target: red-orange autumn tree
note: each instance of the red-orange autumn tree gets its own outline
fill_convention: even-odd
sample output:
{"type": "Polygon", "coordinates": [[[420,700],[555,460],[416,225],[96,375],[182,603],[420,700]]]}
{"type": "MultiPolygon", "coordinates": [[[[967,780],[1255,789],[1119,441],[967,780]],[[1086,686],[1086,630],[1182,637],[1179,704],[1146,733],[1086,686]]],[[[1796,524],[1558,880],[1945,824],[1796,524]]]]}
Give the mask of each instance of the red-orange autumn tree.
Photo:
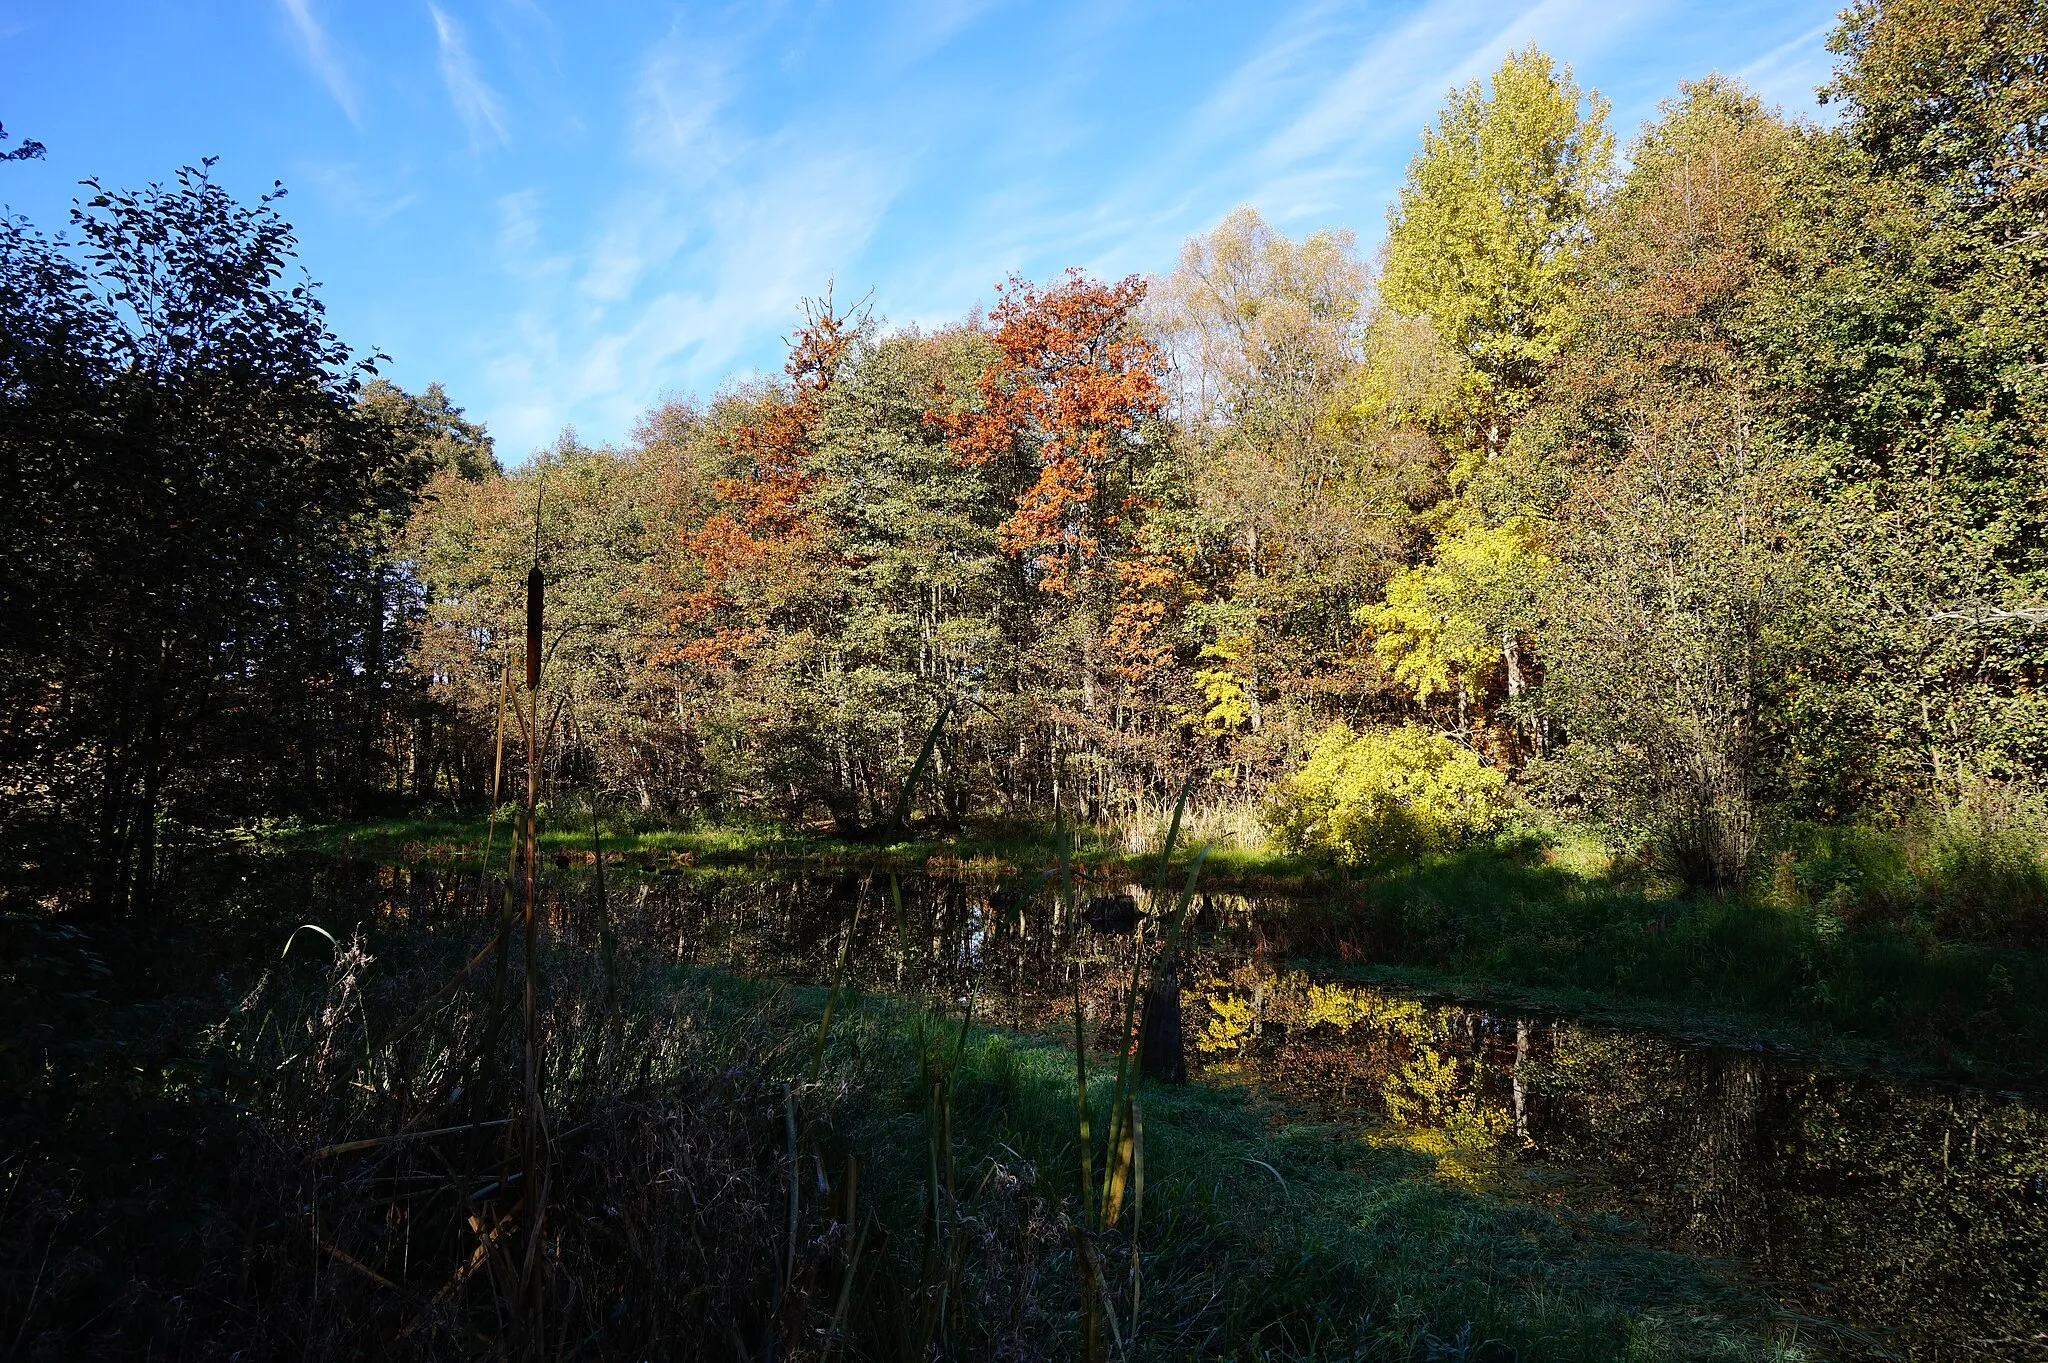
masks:
{"type": "Polygon", "coordinates": [[[1039,590],[1062,598],[1115,597],[1103,641],[1117,675],[1127,681],[1146,680],[1171,662],[1172,646],[1163,625],[1186,585],[1179,563],[1141,525],[1146,502],[1134,485],[1139,464],[1148,456],[1144,433],[1164,412],[1164,356],[1135,323],[1146,285],[1135,276],[1111,285],[1071,269],[1063,280],[1045,289],[1012,277],[991,317],[996,357],[981,374],[973,405],[962,411],[932,411],[927,419],[944,433],[957,458],[971,467],[1006,465],[1018,474],[1014,508],[999,530],[1003,550],[1026,563],[1039,590]]]}
{"type": "Polygon", "coordinates": [[[926,419],[943,432],[959,460],[974,467],[1009,462],[1028,480],[1000,532],[1003,549],[1027,563],[1040,590],[1072,598],[1081,592],[1129,512],[1130,471],[1138,455],[1142,427],[1162,413],[1164,358],[1134,323],[1146,286],[1135,276],[1110,285],[1071,269],[1063,281],[1045,289],[1013,276],[991,316],[996,359],[984,368],[973,405],[961,411],[932,411],[926,419]]]}
{"type": "Polygon", "coordinates": [[[655,657],[654,664],[726,665],[767,635],[784,588],[808,578],[801,565],[826,539],[825,528],[806,501],[821,476],[812,467],[824,399],[851,354],[859,326],[846,314],[835,312],[829,303],[806,306],[804,322],[795,335],[785,367],[790,390],[764,394],[755,401],[751,418],[734,424],[720,440],[734,470],[713,484],[720,506],[695,532],[686,535],[687,548],[701,562],[702,581],[671,609],[671,629],[696,636],[655,657]]]}

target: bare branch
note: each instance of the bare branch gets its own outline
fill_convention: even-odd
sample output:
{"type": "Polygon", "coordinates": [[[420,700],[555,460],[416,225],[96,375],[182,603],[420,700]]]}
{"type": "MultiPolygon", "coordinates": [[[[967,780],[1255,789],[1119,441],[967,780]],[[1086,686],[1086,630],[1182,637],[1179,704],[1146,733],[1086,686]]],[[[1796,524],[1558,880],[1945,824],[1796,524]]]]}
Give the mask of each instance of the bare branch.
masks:
{"type": "Polygon", "coordinates": [[[2048,606],[2028,606],[2009,609],[2001,608],[1983,608],[1967,611],[1942,611],[1925,616],[1924,620],[1929,623],[1950,621],[1978,625],[2012,622],[2022,622],[2032,629],[2048,623],[2048,606]]]}

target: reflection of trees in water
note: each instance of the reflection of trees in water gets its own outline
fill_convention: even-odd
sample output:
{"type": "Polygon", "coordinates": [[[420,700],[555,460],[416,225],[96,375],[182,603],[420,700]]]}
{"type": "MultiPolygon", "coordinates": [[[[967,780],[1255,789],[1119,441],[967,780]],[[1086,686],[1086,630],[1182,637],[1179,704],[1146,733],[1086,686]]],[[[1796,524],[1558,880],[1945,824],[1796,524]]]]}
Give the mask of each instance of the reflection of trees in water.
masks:
{"type": "Polygon", "coordinates": [[[1510,1019],[1248,963],[1204,977],[1189,1002],[1191,1040],[1197,1055],[1320,1118],[1383,1123],[1380,1137],[1438,1157],[1438,1175],[1472,1184],[1516,1161],[1580,1175],[1573,1183],[1530,1185],[1533,1194],[1583,1209],[1616,1211],[1645,1222],[1676,1248],[1747,1261],[1800,1311],[1897,1334],[1890,1346],[1910,1357],[2004,1357],[2048,1354],[2048,1114],[2007,1097],[1826,1073],[1770,1057],[1530,1019],[1510,1019]]]}
{"type": "MultiPolygon", "coordinates": [[[[1210,949],[1191,952],[1183,1016],[1190,1057],[1211,1074],[1430,1157],[1443,1178],[1636,1217],[1674,1247],[1747,1261],[1795,1308],[1840,1321],[1900,1331],[1892,1347],[1912,1358],[2048,1356],[2048,1115],[2000,1096],[1823,1073],[1778,1058],[1459,1007],[1275,968],[1255,957],[1210,949]],[[1517,1163],[1575,1179],[1526,1182],[1507,1178],[1517,1163]]],[[[826,980],[849,924],[856,930],[850,985],[861,990],[960,1002],[972,991],[981,1018],[1038,1027],[1068,1018],[1076,975],[1091,1018],[1116,1016],[1131,940],[1060,921],[1050,893],[1020,904],[1016,885],[921,877],[845,872],[804,877],[692,873],[639,880],[611,891],[622,950],[789,980],[826,980]]],[[[487,932],[493,912],[475,874],[383,867],[342,884],[341,903],[431,929],[487,932]]],[[[597,921],[587,876],[556,875],[549,919],[559,945],[594,948],[597,921]]],[[[1217,896],[1202,914],[1224,928],[1256,912],[1256,904],[1217,896]]]]}
{"type": "MultiPolygon", "coordinates": [[[[830,980],[847,931],[855,932],[847,983],[856,990],[940,1001],[955,1008],[974,996],[977,1018],[1029,1028],[1070,1017],[1076,976],[1091,1018],[1113,1016],[1129,977],[1130,936],[1097,932],[1065,919],[1049,887],[1027,897],[1018,883],[908,874],[855,870],[800,874],[689,870],[612,882],[609,902],[620,949],[648,959],[724,968],[761,977],[813,984],[830,980]]],[[[434,914],[465,930],[482,931],[491,921],[477,873],[432,866],[367,868],[329,878],[328,898],[372,912],[415,922],[434,914]]],[[[543,874],[544,913],[555,943],[574,949],[594,945],[597,919],[593,879],[579,870],[543,874]]],[[[1149,895],[1135,889],[1140,908],[1149,908],[1149,895]]]]}
{"type": "Polygon", "coordinates": [[[1601,1181],[1625,1195],[1626,1205],[1689,1251],[1769,1259],[1771,1250],[1774,1152],[1783,1148],[1791,1098],[1806,1077],[1768,1069],[1760,1057],[1681,1048],[1660,1040],[1563,1027],[1532,1083],[1548,1099],[1539,1137],[1540,1149],[1554,1158],[1600,1170],[1601,1181]]]}

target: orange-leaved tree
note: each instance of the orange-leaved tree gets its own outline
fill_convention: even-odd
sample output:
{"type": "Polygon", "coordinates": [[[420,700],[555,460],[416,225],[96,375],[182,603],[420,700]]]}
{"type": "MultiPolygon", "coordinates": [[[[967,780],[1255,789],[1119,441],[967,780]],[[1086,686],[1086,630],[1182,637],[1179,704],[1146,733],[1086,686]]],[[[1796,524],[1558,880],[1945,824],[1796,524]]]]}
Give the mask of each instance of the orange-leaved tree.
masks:
{"type": "Polygon", "coordinates": [[[926,420],[943,432],[957,457],[969,465],[1009,464],[1020,473],[1014,511],[999,531],[1003,549],[1027,563],[1041,591],[1076,596],[1111,546],[1105,544],[1129,510],[1128,489],[1144,425],[1162,413],[1164,360],[1157,348],[1138,331],[1134,315],[1146,288],[1137,276],[1109,285],[1071,269],[1063,281],[1042,289],[1013,275],[992,315],[996,359],[985,367],[973,402],[961,411],[930,411],[926,420]]]}
{"type": "Polygon", "coordinates": [[[723,665],[766,637],[789,585],[812,580],[799,570],[801,561],[817,550],[827,536],[808,500],[820,477],[812,465],[825,396],[850,358],[861,324],[849,314],[835,311],[829,301],[805,306],[805,320],[793,338],[785,371],[790,381],[787,391],[770,391],[755,399],[748,416],[732,425],[719,440],[731,471],[713,484],[719,506],[685,542],[701,565],[702,581],[671,610],[672,629],[695,636],[656,657],[656,665],[680,662],[709,666],[723,665]]]}

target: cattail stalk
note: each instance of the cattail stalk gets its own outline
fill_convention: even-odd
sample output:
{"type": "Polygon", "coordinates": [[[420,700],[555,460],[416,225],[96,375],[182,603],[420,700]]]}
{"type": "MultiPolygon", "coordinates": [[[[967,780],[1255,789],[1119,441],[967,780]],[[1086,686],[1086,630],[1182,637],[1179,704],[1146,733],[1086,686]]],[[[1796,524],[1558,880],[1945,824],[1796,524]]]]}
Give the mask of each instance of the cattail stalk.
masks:
{"type": "Polygon", "coordinates": [[[521,1140],[524,1269],[522,1285],[526,1308],[526,1352],[537,1359],[543,1348],[540,1247],[546,1190],[543,1170],[545,1133],[540,1086],[541,1038],[539,1034],[536,892],[537,826],[540,732],[538,697],[540,683],[544,613],[544,577],[537,561],[528,575],[526,608],[527,770],[524,887],[524,984],[522,1004],[524,1043],[524,1105],[521,1140]]]}

